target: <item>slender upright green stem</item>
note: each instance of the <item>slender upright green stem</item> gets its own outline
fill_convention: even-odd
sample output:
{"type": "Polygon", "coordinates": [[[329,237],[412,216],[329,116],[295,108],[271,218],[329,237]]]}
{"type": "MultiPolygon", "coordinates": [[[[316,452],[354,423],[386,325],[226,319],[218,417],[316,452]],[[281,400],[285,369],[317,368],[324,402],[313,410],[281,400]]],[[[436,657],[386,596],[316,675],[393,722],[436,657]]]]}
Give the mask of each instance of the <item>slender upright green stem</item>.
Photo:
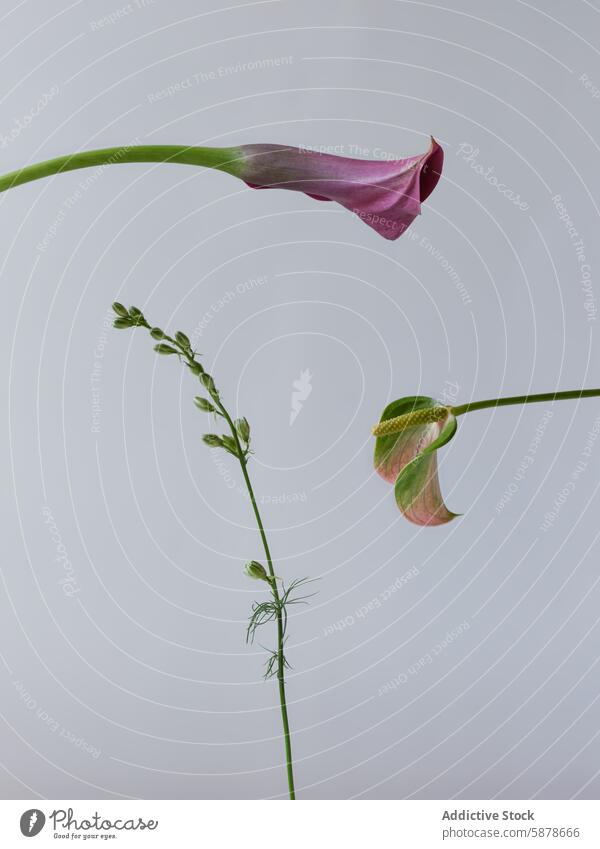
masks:
{"type": "Polygon", "coordinates": [[[489,408],[513,405],[518,405],[541,402],[549,402],[560,400],[569,400],[600,396],[600,389],[580,389],[574,390],[516,396],[472,402],[451,408],[452,413],[456,416],[469,412],[489,408]]]}
{"type": "MultiPolygon", "coordinates": [[[[284,741],[289,796],[291,800],[295,800],[295,792],[290,731],[286,697],[285,673],[284,636],[283,608],[278,588],[271,554],[262,520],[247,468],[246,453],[241,444],[235,423],[221,400],[219,392],[211,392],[211,396],[219,412],[228,424],[236,449],[236,453],[252,506],[266,558],[269,577],[269,585],[275,602],[277,630],[277,675],[284,741]]],[[[191,367],[198,365],[193,352],[163,332],[162,339],[176,347],[191,367]]],[[[137,323],[150,329],[148,322],[142,316],[137,319],[137,323]]]]}
{"type": "Polygon", "coordinates": [[[0,192],[29,182],[56,174],[78,169],[118,164],[148,162],[163,162],[196,165],[235,173],[241,164],[238,148],[193,147],[181,145],[135,145],[131,146],[114,147],[79,152],[29,165],[0,177],[0,192]]]}
{"type": "Polygon", "coordinates": [[[287,707],[285,681],[284,636],[283,621],[280,602],[280,597],[275,576],[272,559],[264,527],[247,469],[247,465],[235,426],[229,414],[220,400],[217,405],[229,426],[238,451],[238,457],[246,486],[251,502],[264,549],[269,575],[271,579],[270,584],[271,590],[278,609],[277,618],[277,674],[282,721],[284,736],[287,775],[290,799],[295,800],[295,793],[291,744],[291,739],[287,707]]]}
{"type": "MultiPolygon", "coordinates": [[[[287,776],[290,800],[296,799],[295,793],[290,731],[286,697],[284,640],[285,636],[285,606],[290,603],[288,598],[289,592],[284,594],[283,599],[279,592],[271,555],[264,527],[247,468],[247,460],[248,448],[243,449],[236,425],[223,403],[211,377],[205,373],[201,365],[197,360],[189,339],[179,332],[174,339],[159,328],[152,328],[140,311],[133,307],[128,310],[116,302],[112,309],[118,314],[113,326],[120,327],[143,327],[150,331],[154,338],[160,340],[155,349],[158,353],[175,354],[183,358],[193,373],[206,380],[204,384],[215,406],[208,405],[208,408],[225,419],[230,430],[233,444],[228,450],[238,458],[252,506],[267,561],[268,571],[268,581],[274,601],[275,617],[277,625],[277,650],[273,653],[277,662],[276,667],[284,740],[287,776]]],[[[215,437],[221,444],[222,440],[215,437]]]]}

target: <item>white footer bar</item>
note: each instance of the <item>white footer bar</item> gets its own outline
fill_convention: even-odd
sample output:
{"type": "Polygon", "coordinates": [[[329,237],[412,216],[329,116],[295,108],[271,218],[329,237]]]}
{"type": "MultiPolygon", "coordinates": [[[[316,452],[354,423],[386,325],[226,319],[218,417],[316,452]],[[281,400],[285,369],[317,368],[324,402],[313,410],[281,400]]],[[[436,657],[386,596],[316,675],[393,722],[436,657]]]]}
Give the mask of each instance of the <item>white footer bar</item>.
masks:
{"type": "Polygon", "coordinates": [[[594,801],[418,801],[300,801],[294,804],[277,801],[128,801],[94,800],[70,801],[0,801],[0,847],[63,845],[67,844],[164,847],[169,849],[239,847],[243,849],[326,849],[330,846],[336,849],[372,849],[391,846],[400,849],[434,849],[438,847],[480,847],[486,849],[533,847],[588,849],[600,847],[600,805],[594,801]]]}

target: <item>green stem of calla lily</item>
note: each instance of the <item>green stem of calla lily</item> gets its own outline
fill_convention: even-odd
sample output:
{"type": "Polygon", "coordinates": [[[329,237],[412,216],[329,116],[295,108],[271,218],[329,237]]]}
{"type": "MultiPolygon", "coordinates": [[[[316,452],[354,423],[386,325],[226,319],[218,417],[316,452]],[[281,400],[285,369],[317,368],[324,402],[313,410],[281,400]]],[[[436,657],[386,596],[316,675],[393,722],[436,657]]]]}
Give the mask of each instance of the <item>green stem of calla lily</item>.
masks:
{"type": "Polygon", "coordinates": [[[302,193],[319,201],[333,201],[355,214],[383,238],[394,240],[401,236],[420,212],[422,203],[428,198],[438,182],[443,164],[443,149],[432,139],[429,149],[423,154],[390,161],[357,159],[312,151],[292,146],[273,144],[242,144],[230,147],[210,147],[183,145],[126,145],[89,151],[80,151],[26,166],[0,177],[0,192],[49,176],[83,168],[93,168],[97,171],[114,164],[137,163],[173,163],[205,167],[225,172],[240,179],[251,189],[280,188],[302,193]]]}
{"type": "Polygon", "coordinates": [[[600,389],[579,389],[573,390],[497,398],[474,402],[470,402],[465,404],[450,408],[454,416],[459,416],[465,413],[484,409],[515,405],[519,405],[542,402],[551,402],[561,400],[577,400],[583,398],[596,397],[600,397],[600,389]]]}
{"type": "Polygon", "coordinates": [[[116,164],[161,162],[194,165],[235,173],[236,167],[241,164],[237,148],[193,147],[182,145],[136,145],[105,148],[89,151],[82,151],[29,165],[0,177],[0,193],[29,182],[57,174],[79,169],[116,164]]]}

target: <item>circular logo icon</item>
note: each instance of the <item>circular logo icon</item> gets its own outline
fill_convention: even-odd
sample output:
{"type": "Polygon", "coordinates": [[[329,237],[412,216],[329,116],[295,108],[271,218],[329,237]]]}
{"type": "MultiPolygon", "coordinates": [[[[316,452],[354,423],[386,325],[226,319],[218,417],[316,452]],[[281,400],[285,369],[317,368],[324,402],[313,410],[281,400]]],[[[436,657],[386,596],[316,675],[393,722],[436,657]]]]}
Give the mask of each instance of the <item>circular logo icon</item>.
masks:
{"type": "Polygon", "coordinates": [[[32,837],[38,835],[44,827],[46,818],[43,812],[38,809],[31,809],[24,812],[20,819],[20,828],[23,835],[27,837],[32,837]]]}

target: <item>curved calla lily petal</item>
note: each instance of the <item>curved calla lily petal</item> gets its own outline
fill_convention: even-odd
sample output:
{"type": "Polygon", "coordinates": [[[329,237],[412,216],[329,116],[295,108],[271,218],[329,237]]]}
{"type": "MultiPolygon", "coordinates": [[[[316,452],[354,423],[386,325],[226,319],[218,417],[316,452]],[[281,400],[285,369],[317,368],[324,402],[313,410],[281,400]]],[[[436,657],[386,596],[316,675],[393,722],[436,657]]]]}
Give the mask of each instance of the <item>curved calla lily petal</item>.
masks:
{"type": "Polygon", "coordinates": [[[439,181],[443,164],[443,150],[432,137],[429,150],[422,154],[398,160],[360,160],[327,154],[305,149],[273,144],[254,144],[223,148],[176,145],[138,145],[83,151],[33,164],[0,176],[0,192],[37,179],[82,168],[137,162],[163,162],[193,165],[217,169],[240,178],[253,188],[285,188],[302,192],[318,200],[335,201],[356,214],[386,239],[397,239],[420,213],[422,203],[431,193],[439,181]]]}
{"type": "Polygon", "coordinates": [[[238,147],[232,161],[221,168],[241,178],[252,188],[283,188],[302,192],[318,200],[335,201],[356,214],[367,224],[386,239],[396,240],[420,213],[422,202],[427,199],[439,181],[443,164],[443,150],[432,137],[430,147],[426,153],[398,160],[361,160],[276,144],[251,144],[238,147]]]}
{"type": "Polygon", "coordinates": [[[439,525],[449,522],[458,515],[448,510],[442,497],[437,470],[437,450],[448,442],[454,435],[457,426],[456,419],[449,408],[443,406],[434,399],[426,396],[411,396],[393,402],[386,407],[379,423],[374,430],[376,437],[374,461],[377,472],[387,481],[395,484],[395,496],[399,508],[406,518],[418,525],[439,525]]]}

